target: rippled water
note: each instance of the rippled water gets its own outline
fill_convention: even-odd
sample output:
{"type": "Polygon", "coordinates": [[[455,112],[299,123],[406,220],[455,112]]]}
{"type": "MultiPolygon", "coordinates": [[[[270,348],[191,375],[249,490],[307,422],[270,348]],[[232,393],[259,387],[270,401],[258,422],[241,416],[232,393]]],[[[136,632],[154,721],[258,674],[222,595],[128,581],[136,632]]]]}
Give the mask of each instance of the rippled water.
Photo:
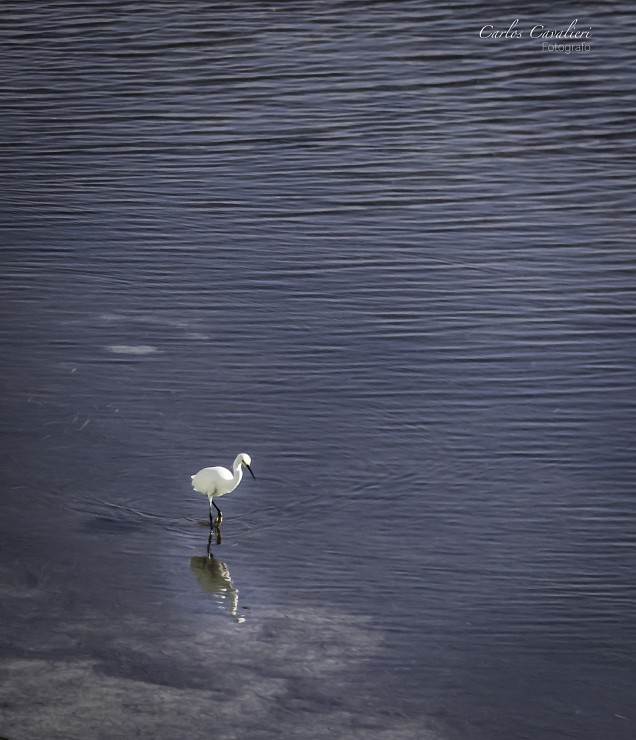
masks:
{"type": "Polygon", "coordinates": [[[485,740],[634,737],[636,619],[634,273],[634,12],[629,3],[529,4],[521,17],[512,4],[332,1],[325,3],[5,3],[0,52],[3,82],[2,171],[2,459],[0,733],[10,738],[419,738],[485,740]],[[190,489],[190,474],[207,464],[228,464],[240,450],[251,453],[255,475],[225,500],[221,541],[208,544],[207,501],[190,489]],[[593,32],[589,52],[549,52],[526,33],[535,24],[564,29],[574,19],[593,32]],[[519,16],[524,39],[480,39],[483,25],[505,29],[519,16]]]}

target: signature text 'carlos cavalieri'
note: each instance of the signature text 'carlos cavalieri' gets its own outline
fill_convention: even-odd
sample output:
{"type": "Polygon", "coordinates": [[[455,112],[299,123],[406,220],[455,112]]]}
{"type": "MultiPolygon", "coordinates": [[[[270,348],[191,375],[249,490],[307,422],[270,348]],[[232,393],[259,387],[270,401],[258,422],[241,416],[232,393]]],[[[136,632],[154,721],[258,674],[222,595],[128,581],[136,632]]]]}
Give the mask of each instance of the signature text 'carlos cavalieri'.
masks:
{"type": "Polygon", "coordinates": [[[494,26],[489,24],[482,27],[479,32],[480,38],[491,38],[495,39],[502,38],[523,38],[527,36],[534,39],[586,40],[592,37],[592,33],[591,27],[586,30],[577,30],[578,19],[574,19],[567,28],[559,29],[548,29],[542,24],[535,25],[527,32],[517,28],[520,19],[515,19],[506,30],[501,29],[497,30],[494,26]]]}

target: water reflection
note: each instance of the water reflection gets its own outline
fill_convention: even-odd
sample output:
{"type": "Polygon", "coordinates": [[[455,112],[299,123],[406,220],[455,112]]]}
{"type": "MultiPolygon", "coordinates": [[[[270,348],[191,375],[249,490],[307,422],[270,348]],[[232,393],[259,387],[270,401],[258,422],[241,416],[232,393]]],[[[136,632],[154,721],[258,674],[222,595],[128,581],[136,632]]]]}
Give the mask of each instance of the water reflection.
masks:
{"type": "Polygon", "coordinates": [[[228,611],[238,624],[245,622],[245,616],[238,614],[239,592],[232,582],[228,565],[214,557],[211,548],[213,536],[215,536],[217,544],[221,542],[220,525],[215,530],[210,529],[207,546],[207,556],[193,556],[190,560],[190,567],[196,578],[200,588],[208,593],[215,594],[221,603],[226,602],[228,611]]]}

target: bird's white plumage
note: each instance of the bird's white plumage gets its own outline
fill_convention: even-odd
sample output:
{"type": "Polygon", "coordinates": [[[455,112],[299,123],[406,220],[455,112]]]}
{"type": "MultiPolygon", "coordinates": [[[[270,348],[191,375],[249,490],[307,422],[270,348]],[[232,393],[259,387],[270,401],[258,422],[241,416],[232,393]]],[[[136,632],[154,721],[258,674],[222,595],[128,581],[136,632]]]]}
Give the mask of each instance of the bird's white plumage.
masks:
{"type": "Polygon", "coordinates": [[[253,478],[254,475],[251,469],[251,459],[249,455],[245,453],[240,453],[235,459],[231,471],[224,467],[220,466],[208,467],[204,468],[191,477],[194,490],[207,496],[209,500],[211,509],[213,502],[213,498],[219,497],[231,492],[238,486],[242,479],[243,473],[243,466],[247,467],[253,478]]]}

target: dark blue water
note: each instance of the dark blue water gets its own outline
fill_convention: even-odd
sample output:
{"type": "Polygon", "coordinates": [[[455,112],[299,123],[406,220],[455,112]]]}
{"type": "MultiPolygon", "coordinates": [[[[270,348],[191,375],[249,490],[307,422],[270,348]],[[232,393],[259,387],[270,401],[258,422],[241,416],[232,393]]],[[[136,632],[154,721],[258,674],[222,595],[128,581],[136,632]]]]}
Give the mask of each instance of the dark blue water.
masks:
{"type": "Polygon", "coordinates": [[[634,738],[636,674],[635,321],[635,15],[630,3],[528,4],[523,13],[506,3],[332,2],[321,3],[4,3],[0,50],[3,86],[1,149],[2,455],[0,547],[0,734],[10,738],[416,738],[488,740],[634,738]],[[251,454],[255,474],[222,502],[224,522],[208,553],[207,500],[190,488],[190,475],[206,465],[229,464],[241,450],[251,454]],[[588,50],[550,51],[528,35],[531,27],[568,28],[593,29],[588,50]],[[523,38],[480,39],[482,26],[507,29],[517,17],[523,38]]]}

